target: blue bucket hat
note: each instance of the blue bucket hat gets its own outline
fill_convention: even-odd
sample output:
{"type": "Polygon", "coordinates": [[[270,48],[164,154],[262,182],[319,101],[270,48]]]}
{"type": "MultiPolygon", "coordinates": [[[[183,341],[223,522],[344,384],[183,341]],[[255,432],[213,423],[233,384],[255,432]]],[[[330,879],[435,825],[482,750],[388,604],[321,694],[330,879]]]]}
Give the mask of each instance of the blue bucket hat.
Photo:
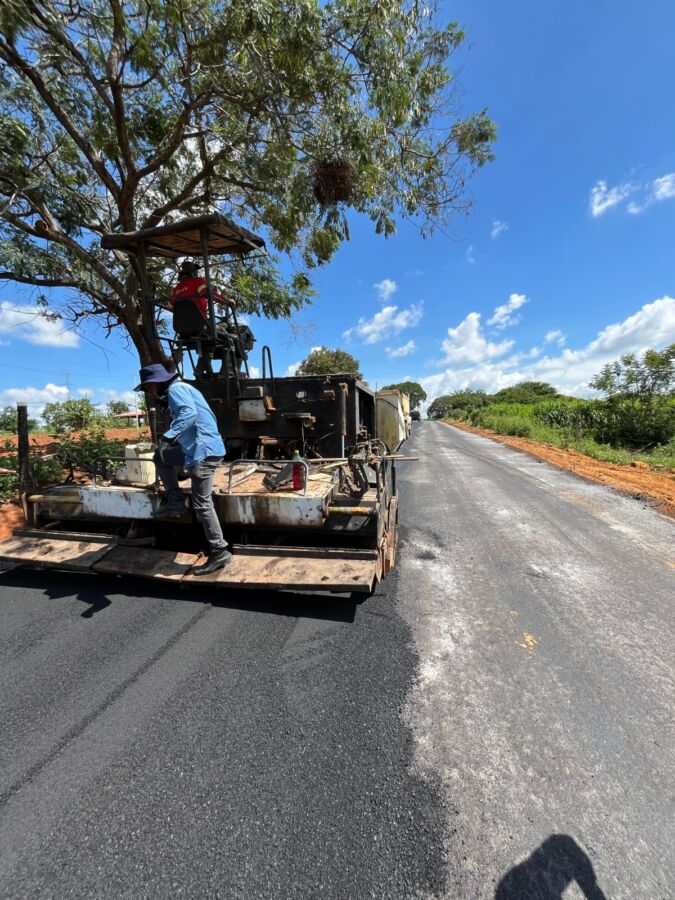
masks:
{"type": "Polygon", "coordinates": [[[151,364],[141,368],[139,374],[141,380],[139,385],[133,389],[137,392],[142,391],[145,385],[149,383],[162,383],[175,380],[178,376],[175,372],[170,372],[161,364],[151,364]]]}

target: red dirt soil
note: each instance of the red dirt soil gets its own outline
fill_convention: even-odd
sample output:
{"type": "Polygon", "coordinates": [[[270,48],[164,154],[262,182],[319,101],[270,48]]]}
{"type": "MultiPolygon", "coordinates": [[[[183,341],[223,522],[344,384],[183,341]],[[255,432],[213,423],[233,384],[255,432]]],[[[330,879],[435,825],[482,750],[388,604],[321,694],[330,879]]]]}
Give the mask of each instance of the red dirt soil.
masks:
{"type": "Polygon", "coordinates": [[[560,469],[573,472],[586,479],[608,485],[620,491],[639,499],[651,501],[658,511],[675,518],[675,469],[666,468],[662,471],[654,471],[645,463],[637,461],[627,465],[599,461],[571,449],[565,450],[529,439],[500,435],[486,429],[477,428],[455,420],[447,420],[446,423],[462,430],[479,434],[512,447],[549,463],[560,469]]]}
{"type": "Polygon", "coordinates": [[[25,521],[23,511],[20,506],[14,503],[5,503],[0,506],[0,540],[4,540],[12,535],[14,529],[25,526],[25,521]]]}
{"type": "MultiPolygon", "coordinates": [[[[143,427],[139,429],[135,428],[125,428],[109,429],[105,431],[105,438],[111,440],[119,440],[128,443],[132,443],[141,439],[145,439],[149,438],[149,432],[148,428],[143,427]]],[[[56,434],[36,433],[31,433],[29,439],[31,447],[47,450],[53,446],[59,443],[60,436],[56,434]]],[[[0,447],[4,448],[5,443],[9,443],[12,447],[16,447],[18,439],[16,435],[10,435],[0,438],[0,447]]],[[[78,439],[80,435],[79,431],[70,435],[70,437],[78,439]]]]}

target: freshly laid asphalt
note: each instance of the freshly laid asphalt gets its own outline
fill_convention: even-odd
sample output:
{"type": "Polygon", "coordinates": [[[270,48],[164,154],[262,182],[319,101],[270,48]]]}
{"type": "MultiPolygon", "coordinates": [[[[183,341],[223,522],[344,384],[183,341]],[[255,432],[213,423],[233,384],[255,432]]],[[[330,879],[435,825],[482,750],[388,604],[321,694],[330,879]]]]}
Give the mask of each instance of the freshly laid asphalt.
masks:
{"type": "Polygon", "coordinates": [[[489,440],[435,423],[422,423],[407,446],[421,461],[399,465],[402,535],[398,567],[368,600],[251,593],[188,593],[145,582],[15,570],[0,577],[0,897],[429,898],[665,898],[673,895],[673,598],[675,594],[675,525],[642,503],[580,480],[489,440]]]}

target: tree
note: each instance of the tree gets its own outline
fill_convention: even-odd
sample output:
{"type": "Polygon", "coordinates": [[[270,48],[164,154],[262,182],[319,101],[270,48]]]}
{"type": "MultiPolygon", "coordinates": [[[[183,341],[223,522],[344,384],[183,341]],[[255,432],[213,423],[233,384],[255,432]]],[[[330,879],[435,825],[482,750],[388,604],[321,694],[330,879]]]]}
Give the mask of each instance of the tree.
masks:
{"type": "Polygon", "coordinates": [[[298,374],[305,375],[338,374],[350,374],[355,375],[357,379],[363,381],[363,376],[359,370],[359,361],[350,354],[338,348],[332,350],[322,346],[313,350],[302,362],[298,369],[298,374]]]}
{"type": "Polygon", "coordinates": [[[591,381],[588,386],[605,394],[607,409],[611,416],[612,430],[607,439],[610,443],[642,447],[668,442],[675,434],[675,342],[660,351],[649,348],[640,359],[636,354],[627,354],[607,365],[591,381]]]}
{"type": "Polygon", "coordinates": [[[435,399],[428,408],[427,415],[429,419],[452,417],[453,413],[460,410],[470,412],[488,405],[492,402],[492,398],[483,391],[468,390],[449,395],[443,395],[435,399]]]}
{"type": "Polygon", "coordinates": [[[129,412],[130,408],[129,404],[124,401],[118,400],[112,400],[107,403],[106,412],[109,417],[129,412]]]}
{"type": "Polygon", "coordinates": [[[442,395],[441,397],[435,398],[429,406],[427,412],[427,417],[430,419],[438,419],[446,417],[450,415],[452,408],[451,403],[451,399],[449,395],[442,395]]]}
{"type": "Polygon", "coordinates": [[[534,381],[524,381],[510,387],[502,389],[493,395],[493,401],[498,402],[523,403],[534,403],[557,398],[559,395],[555,387],[547,383],[534,381]]]}
{"type": "Polygon", "coordinates": [[[88,397],[76,400],[69,400],[61,402],[48,403],[42,413],[42,417],[48,427],[59,433],[67,431],[80,431],[94,424],[98,416],[98,410],[88,397]]]}
{"type": "MultiPolygon", "coordinates": [[[[0,410],[0,432],[17,434],[18,430],[18,414],[16,406],[7,406],[0,410]]],[[[36,420],[28,418],[28,425],[29,429],[34,429],[37,425],[36,420]]]]}
{"type": "MultiPolygon", "coordinates": [[[[2,0],[0,18],[0,278],[36,287],[39,308],[76,324],[92,314],[108,329],[125,328],[144,365],[162,358],[161,346],[143,333],[138,261],[99,248],[102,233],[151,227],[181,216],[219,209],[266,235],[277,252],[297,254],[295,276],[284,282],[272,256],[220,273],[244,312],[284,317],[311,299],[309,270],[328,261],[348,235],[347,208],[366,214],[379,234],[392,235],[398,214],[417,220],[425,233],[466,207],[465,180],[490,158],[495,129],[485,110],[459,119],[448,59],[465,38],[456,24],[438,25],[433,6],[397,0],[380,3],[358,0],[222,3],[212,0],[94,0],[2,0]]],[[[149,269],[158,295],[166,294],[175,274],[166,265],[154,261],[149,269]]]]}
{"type": "Polygon", "coordinates": [[[418,410],[420,406],[427,398],[427,394],[419,383],[408,381],[400,383],[386,386],[381,390],[398,390],[408,394],[410,401],[410,406],[411,412],[418,410]]]}
{"type": "Polygon", "coordinates": [[[671,397],[675,394],[675,342],[661,351],[648,349],[640,360],[635,354],[627,354],[612,363],[605,365],[599,374],[592,379],[588,386],[603,393],[610,399],[617,398],[643,404],[671,397]]]}

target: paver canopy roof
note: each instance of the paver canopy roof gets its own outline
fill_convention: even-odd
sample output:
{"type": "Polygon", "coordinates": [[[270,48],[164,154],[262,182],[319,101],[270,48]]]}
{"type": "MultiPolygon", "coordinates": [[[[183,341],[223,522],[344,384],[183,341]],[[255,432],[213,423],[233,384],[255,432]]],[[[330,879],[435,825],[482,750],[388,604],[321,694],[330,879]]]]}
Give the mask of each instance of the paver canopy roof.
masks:
{"type": "Polygon", "coordinates": [[[185,219],[153,228],[135,232],[109,233],[102,236],[101,244],[104,249],[114,249],[137,254],[142,243],[145,247],[145,256],[175,258],[202,254],[201,231],[206,229],[209,254],[247,254],[257,250],[261,251],[266,248],[263,239],[218,213],[185,219]]]}

